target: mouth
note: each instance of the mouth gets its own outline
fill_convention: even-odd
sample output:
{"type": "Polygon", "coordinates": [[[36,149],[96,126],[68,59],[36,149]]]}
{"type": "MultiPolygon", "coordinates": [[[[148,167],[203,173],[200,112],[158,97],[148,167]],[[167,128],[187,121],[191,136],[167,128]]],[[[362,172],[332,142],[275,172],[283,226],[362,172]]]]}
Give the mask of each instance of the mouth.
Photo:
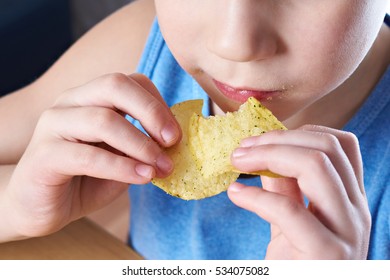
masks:
{"type": "Polygon", "coordinates": [[[249,97],[253,97],[260,101],[270,101],[275,97],[279,96],[282,92],[281,90],[261,90],[245,88],[236,88],[213,79],[213,81],[218,90],[225,96],[230,99],[240,103],[244,103],[249,97]]]}

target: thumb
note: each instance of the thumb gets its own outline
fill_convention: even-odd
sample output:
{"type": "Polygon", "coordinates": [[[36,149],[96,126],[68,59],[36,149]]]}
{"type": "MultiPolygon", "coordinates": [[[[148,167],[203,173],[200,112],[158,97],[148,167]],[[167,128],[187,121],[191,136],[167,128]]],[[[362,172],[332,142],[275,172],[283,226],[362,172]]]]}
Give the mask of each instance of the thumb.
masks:
{"type": "Polygon", "coordinates": [[[297,190],[296,182],[290,179],[284,180],[279,179],[265,180],[269,190],[257,187],[247,186],[236,182],[229,186],[228,191],[228,195],[231,201],[238,206],[247,210],[253,212],[271,224],[272,236],[282,232],[289,241],[305,251],[309,251],[317,243],[320,236],[312,234],[314,232],[324,232],[323,226],[301,203],[296,201],[295,198],[303,201],[297,190]],[[289,190],[291,186],[293,190],[289,190]]]}
{"type": "Polygon", "coordinates": [[[255,213],[270,222],[270,217],[275,215],[270,213],[270,209],[275,207],[281,199],[284,201],[290,201],[292,204],[304,206],[304,201],[303,196],[298,186],[296,179],[290,178],[273,178],[262,176],[261,178],[263,187],[247,186],[243,184],[236,182],[230,185],[227,192],[230,200],[235,204],[240,207],[255,213]]]}

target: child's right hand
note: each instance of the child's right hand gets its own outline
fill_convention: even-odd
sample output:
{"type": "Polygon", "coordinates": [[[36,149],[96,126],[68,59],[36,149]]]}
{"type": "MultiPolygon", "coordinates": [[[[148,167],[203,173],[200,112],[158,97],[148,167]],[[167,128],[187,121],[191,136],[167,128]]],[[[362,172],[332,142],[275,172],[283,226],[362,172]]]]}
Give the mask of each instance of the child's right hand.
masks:
{"type": "Polygon", "coordinates": [[[17,238],[45,235],[57,231],[70,222],[106,205],[127,189],[129,183],[142,184],[150,181],[153,176],[163,177],[169,174],[173,168],[171,161],[160,148],[174,145],[181,137],[180,127],[169,109],[150,80],[138,73],[128,76],[121,74],[111,74],[99,78],[85,85],[68,90],[56,102],[53,107],[43,113],[37,125],[29,145],[15,169],[8,185],[3,194],[3,207],[10,209],[7,224],[14,229],[17,238]],[[146,136],[125,119],[124,114],[129,114],[140,122],[151,137],[146,136]]]}

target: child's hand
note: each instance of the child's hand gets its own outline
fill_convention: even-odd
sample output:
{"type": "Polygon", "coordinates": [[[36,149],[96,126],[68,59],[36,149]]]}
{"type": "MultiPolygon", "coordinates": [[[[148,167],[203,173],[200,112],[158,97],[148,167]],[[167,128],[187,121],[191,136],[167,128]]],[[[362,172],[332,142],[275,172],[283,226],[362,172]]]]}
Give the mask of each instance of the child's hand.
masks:
{"type": "Polygon", "coordinates": [[[237,183],[232,184],[228,192],[230,199],[239,206],[254,212],[266,220],[271,224],[271,240],[268,247],[266,258],[271,259],[365,259],[367,255],[371,221],[363,184],[362,165],[358,142],[353,134],[323,127],[305,126],[301,129],[286,131],[273,131],[261,136],[245,139],[240,147],[232,154],[232,163],[239,169],[245,171],[269,170],[286,177],[277,179],[262,177],[263,189],[254,187],[247,187],[237,183]],[[309,206],[305,207],[303,200],[303,194],[309,199],[309,206]]]}
{"type": "Polygon", "coordinates": [[[38,236],[54,232],[74,220],[106,205],[127,189],[129,183],[141,184],[149,182],[153,176],[167,176],[173,168],[170,158],[165,155],[160,146],[170,146],[180,139],[180,128],[168,107],[163,101],[154,85],[144,76],[137,74],[128,76],[121,74],[111,74],[99,78],[85,85],[68,90],[59,98],[53,107],[43,113],[37,125],[28,147],[15,169],[5,193],[4,203],[9,209],[9,223],[20,236],[38,236]],[[140,122],[151,137],[146,136],[125,119],[124,114],[129,114],[140,122]]]}

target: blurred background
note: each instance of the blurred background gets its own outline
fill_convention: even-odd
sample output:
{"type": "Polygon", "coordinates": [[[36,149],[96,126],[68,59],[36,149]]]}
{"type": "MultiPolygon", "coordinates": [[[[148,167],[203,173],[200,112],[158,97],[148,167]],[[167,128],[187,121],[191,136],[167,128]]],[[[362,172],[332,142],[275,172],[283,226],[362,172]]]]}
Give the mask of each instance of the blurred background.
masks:
{"type": "Polygon", "coordinates": [[[95,24],[114,11],[133,0],[16,0],[0,0],[0,96],[27,85],[42,74],[70,45],[95,24]]]}

